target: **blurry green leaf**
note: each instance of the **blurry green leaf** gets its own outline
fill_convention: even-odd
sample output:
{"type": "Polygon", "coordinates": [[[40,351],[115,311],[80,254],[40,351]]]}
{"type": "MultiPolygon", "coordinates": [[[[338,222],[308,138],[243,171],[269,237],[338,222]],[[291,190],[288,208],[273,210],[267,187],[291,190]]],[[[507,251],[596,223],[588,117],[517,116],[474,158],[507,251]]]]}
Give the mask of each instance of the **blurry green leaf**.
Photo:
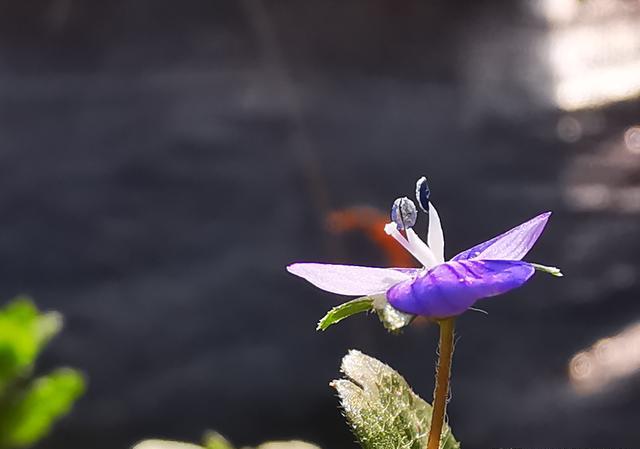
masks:
{"type": "Polygon", "coordinates": [[[204,449],[200,446],[194,445],[192,444],[173,441],[163,440],[145,440],[135,445],[132,449],[204,449]]]}
{"type": "Polygon", "coordinates": [[[212,431],[208,431],[205,435],[204,440],[204,447],[207,449],[234,449],[234,446],[225,438],[220,434],[216,432],[212,431]]]}
{"type": "Polygon", "coordinates": [[[374,298],[370,297],[361,297],[339,305],[331,309],[318,323],[316,330],[325,330],[329,327],[355,314],[373,310],[373,306],[374,298]]]}
{"type": "Polygon", "coordinates": [[[319,446],[314,445],[303,441],[293,440],[291,441],[269,442],[261,444],[255,449],[320,449],[319,446]]]}
{"type": "Polygon", "coordinates": [[[62,329],[62,317],[56,313],[40,313],[29,298],[17,298],[0,309],[0,449],[30,446],[47,434],[55,421],[69,411],[73,403],[84,391],[84,379],[78,372],[68,369],[61,369],[42,377],[34,379],[30,378],[37,357],[48,341],[62,329]]]}
{"type": "Polygon", "coordinates": [[[531,263],[535,270],[545,272],[554,276],[559,277],[563,277],[563,275],[560,269],[556,267],[547,266],[535,263],[531,263]]]}
{"type": "MultiPolygon", "coordinates": [[[[145,440],[136,445],[131,449],[234,449],[233,445],[217,432],[211,432],[205,433],[204,443],[204,447],[198,446],[192,444],[174,441],[162,440],[145,440]]],[[[267,442],[260,445],[254,449],[321,449],[317,446],[303,441],[294,440],[289,441],[279,441],[267,442]]],[[[242,449],[252,449],[246,447],[242,449]]]]}
{"type": "Polygon", "coordinates": [[[22,447],[30,445],[46,435],[55,421],[69,412],[75,400],[84,392],[85,382],[82,375],[75,370],[67,369],[59,369],[50,374],[38,378],[22,387],[16,388],[2,398],[2,409],[0,413],[0,447],[22,447]]]}
{"type": "Polygon", "coordinates": [[[29,299],[19,298],[14,300],[0,310],[0,392],[17,377],[29,373],[39,353],[46,343],[61,329],[62,320],[59,314],[53,313],[41,314],[29,299]]]}
{"type": "MultiPolygon", "coordinates": [[[[431,421],[432,407],[413,392],[403,377],[387,365],[358,351],[352,350],[343,359],[341,369],[346,379],[335,380],[331,384],[337,391],[346,417],[350,424],[363,449],[425,449],[431,421]]],[[[444,449],[457,449],[461,446],[454,438],[449,427],[445,424],[442,435],[440,447],[444,449]]]]}

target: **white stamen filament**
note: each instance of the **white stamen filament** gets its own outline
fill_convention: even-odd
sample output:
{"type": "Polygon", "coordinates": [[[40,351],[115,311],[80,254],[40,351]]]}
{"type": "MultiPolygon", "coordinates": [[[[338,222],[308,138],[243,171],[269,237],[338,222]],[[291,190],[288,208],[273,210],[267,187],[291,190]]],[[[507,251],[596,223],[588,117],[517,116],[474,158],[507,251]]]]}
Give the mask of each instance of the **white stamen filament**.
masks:
{"type": "Polygon", "coordinates": [[[393,222],[392,222],[385,225],[384,231],[399,243],[417,260],[426,268],[430,268],[434,266],[438,265],[437,259],[429,248],[417,235],[410,227],[406,231],[409,241],[398,231],[397,225],[393,222]]]}
{"type": "Polygon", "coordinates": [[[425,267],[426,268],[430,268],[444,262],[443,259],[441,262],[435,255],[433,251],[412,229],[407,229],[406,232],[408,241],[416,253],[420,255],[420,259],[425,267]],[[428,262],[427,265],[424,261],[428,262]]]}
{"type": "Polygon", "coordinates": [[[430,201],[429,206],[429,217],[428,234],[427,239],[429,248],[431,249],[436,259],[440,263],[444,263],[444,237],[441,222],[437,210],[430,201]]]}

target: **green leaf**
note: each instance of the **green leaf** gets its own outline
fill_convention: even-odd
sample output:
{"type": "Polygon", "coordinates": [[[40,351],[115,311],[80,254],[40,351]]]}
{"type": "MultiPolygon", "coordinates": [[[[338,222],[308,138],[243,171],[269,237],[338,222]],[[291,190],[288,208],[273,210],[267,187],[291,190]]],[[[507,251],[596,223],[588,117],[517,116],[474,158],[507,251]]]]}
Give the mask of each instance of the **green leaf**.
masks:
{"type": "MultiPolygon", "coordinates": [[[[344,413],[363,449],[425,449],[431,422],[432,406],[415,394],[402,376],[385,364],[356,350],[352,350],[343,358],[341,369],[346,378],[334,381],[330,384],[337,390],[344,413]]],[[[459,449],[460,445],[454,438],[448,425],[444,425],[440,445],[441,449],[459,449]]]]}
{"type": "Polygon", "coordinates": [[[132,449],[203,449],[203,447],[192,444],[174,441],[162,440],[144,440],[135,445],[132,449]]]}
{"type": "Polygon", "coordinates": [[[545,272],[554,276],[559,277],[563,277],[563,275],[560,269],[556,267],[547,266],[535,263],[529,263],[538,271],[545,272]]]}
{"type": "Polygon", "coordinates": [[[234,449],[234,446],[225,438],[220,434],[216,432],[212,431],[205,432],[204,443],[204,447],[207,449],[234,449]]]}
{"type": "MultiPolygon", "coordinates": [[[[162,440],[145,440],[136,445],[131,449],[234,449],[234,447],[223,437],[218,433],[210,431],[205,434],[204,443],[204,447],[198,446],[192,444],[174,441],[162,440]]],[[[321,449],[317,446],[303,441],[294,440],[289,441],[274,441],[261,444],[255,449],[321,449]]],[[[242,449],[250,449],[247,446],[242,449]]]]}
{"type": "Polygon", "coordinates": [[[2,410],[0,414],[0,447],[23,447],[31,445],[47,434],[55,421],[69,412],[74,402],[85,391],[85,382],[83,377],[79,372],[69,369],[58,369],[50,374],[36,379],[23,386],[14,388],[2,398],[2,410]]]}
{"type": "Polygon", "coordinates": [[[32,369],[37,356],[46,344],[62,328],[62,320],[59,314],[55,313],[41,314],[28,298],[17,298],[4,307],[0,309],[0,393],[18,377],[28,375],[32,369]]]}
{"type": "Polygon", "coordinates": [[[330,310],[318,323],[316,330],[325,330],[329,327],[355,314],[373,310],[374,297],[361,297],[339,305],[330,310]]]}
{"type": "Polygon", "coordinates": [[[320,449],[320,447],[313,444],[302,441],[293,440],[291,441],[279,441],[267,442],[260,445],[255,449],[320,449]]]}

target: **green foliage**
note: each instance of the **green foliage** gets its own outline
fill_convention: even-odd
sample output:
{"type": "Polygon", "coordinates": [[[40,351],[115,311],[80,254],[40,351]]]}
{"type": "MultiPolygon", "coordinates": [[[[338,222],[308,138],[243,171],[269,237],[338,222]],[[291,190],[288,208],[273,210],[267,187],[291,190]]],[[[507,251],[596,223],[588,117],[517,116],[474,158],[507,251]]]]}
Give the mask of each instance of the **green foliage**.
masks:
{"type": "Polygon", "coordinates": [[[233,445],[225,438],[220,434],[216,432],[212,431],[208,431],[205,435],[204,440],[204,449],[234,449],[233,445]]]}
{"type": "Polygon", "coordinates": [[[373,310],[374,299],[371,297],[361,297],[339,305],[331,309],[318,323],[316,330],[325,330],[329,327],[355,314],[373,310]]]}
{"type": "Polygon", "coordinates": [[[0,413],[0,447],[8,448],[29,446],[48,433],[55,420],[69,412],[74,402],[84,391],[84,380],[81,375],[73,370],[63,368],[29,382],[23,386],[14,388],[10,394],[4,396],[0,413]]]}
{"type": "Polygon", "coordinates": [[[34,305],[27,298],[18,298],[0,310],[0,393],[17,377],[29,373],[32,368],[38,354],[50,339],[61,329],[62,323],[61,317],[56,313],[40,314],[34,305]]]}
{"type": "MultiPolygon", "coordinates": [[[[334,381],[330,384],[337,390],[345,415],[363,449],[425,449],[431,421],[432,406],[415,394],[401,375],[383,363],[358,351],[352,350],[343,359],[341,369],[346,378],[334,381]]],[[[460,445],[454,438],[449,427],[445,423],[440,444],[441,449],[459,449],[460,445]]]]}
{"type": "MultiPolygon", "coordinates": [[[[139,443],[132,448],[135,449],[236,449],[222,436],[215,432],[206,432],[203,447],[187,443],[164,440],[146,440],[139,443]]],[[[306,442],[295,440],[290,441],[276,441],[263,443],[254,449],[321,449],[317,446],[306,442]]],[[[251,449],[253,448],[245,447],[241,449],[251,449]]]]}
{"type": "Polygon", "coordinates": [[[192,444],[173,441],[161,440],[145,440],[135,445],[132,449],[203,449],[203,447],[192,444]]]}
{"type": "MultiPolygon", "coordinates": [[[[317,446],[306,442],[295,440],[290,441],[283,441],[269,442],[261,444],[255,449],[321,449],[317,446]]],[[[244,449],[249,449],[248,447],[244,449]]]]}
{"type": "Polygon", "coordinates": [[[82,374],[70,369],[60,369],[38,378],[33,378],[32,374],[37,357],[46,345],[62,328],[62,319],[58,313],[41,313],[27,298],[17,298],[4,307],[0,309],[0,449],[20,448],[32,445],[47,434],[54,422],[69,411],[74,402],[84,392],[85,384],[82,374]]]}

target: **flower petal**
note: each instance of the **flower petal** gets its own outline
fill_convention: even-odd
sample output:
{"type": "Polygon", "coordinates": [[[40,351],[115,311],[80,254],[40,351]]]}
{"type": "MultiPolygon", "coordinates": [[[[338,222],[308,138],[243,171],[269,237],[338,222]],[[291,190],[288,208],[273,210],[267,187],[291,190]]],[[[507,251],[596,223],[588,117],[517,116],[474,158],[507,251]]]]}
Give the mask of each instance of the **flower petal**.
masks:
{"type": "Polygon", "coordinates": [[[346,265],[340,265],[316,263],[296,263],[287,267],[287,271],[306,280],[322,290],[338,294],[350,296],[364,296],[384,292],[395,284],[412,279],[412,275],[407,272],[391,268],[382,268],[346,265]]]}
{"type": "Polygon", "coordinates": [[[505,260],[464,260],[444,263],[419,276],[414,280],[405,281],[390,288],[387,293],[388,300],[391,305],[402,312],[434,318],[443,318],[461,314],[474,304],[477,300],[501,294],[518,287],[525,283],[534,273],[534,267],[526,262],[505,260]]]}
{"type": "Polygon", "coordinates": [[[492,239],[482,243],[462,252],[451,259],[453,261],[471,259],[514,260],[521,260],[529,251],[535,243],[541,234],[552,212],[546,212],[492,239]]]}

